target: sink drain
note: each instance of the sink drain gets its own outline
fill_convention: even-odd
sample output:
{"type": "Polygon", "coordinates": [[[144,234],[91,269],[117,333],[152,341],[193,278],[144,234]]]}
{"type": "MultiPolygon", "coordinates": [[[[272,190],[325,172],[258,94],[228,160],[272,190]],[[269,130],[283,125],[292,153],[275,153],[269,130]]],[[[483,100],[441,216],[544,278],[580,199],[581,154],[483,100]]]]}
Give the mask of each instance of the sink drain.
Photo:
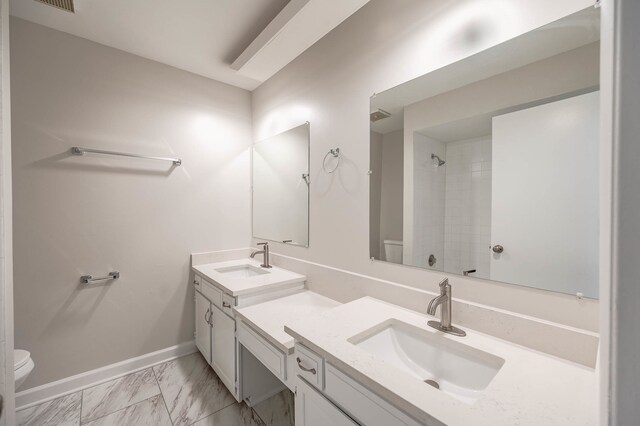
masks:
{"type": "Polygon", "coordinates": [[[434,388],[439,389],[440,387],[438,383],[434,380],[430,379],[425,379],[424,382],[434,387],[434,388]]]}

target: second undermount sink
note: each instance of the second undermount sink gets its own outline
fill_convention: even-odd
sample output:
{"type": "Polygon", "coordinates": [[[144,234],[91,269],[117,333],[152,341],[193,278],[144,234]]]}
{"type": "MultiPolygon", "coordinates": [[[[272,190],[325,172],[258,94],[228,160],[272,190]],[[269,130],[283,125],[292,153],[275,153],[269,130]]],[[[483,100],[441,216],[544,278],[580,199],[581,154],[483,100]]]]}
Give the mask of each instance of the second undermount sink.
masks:
{"type": "Polygon", "coordinates": [[[215,269],[218,273],[223,274],[228,277],[233,278],[249,278],[261,275],[268,274],[269,272],[263,269],[247,264],[239,265],[226,267],[215,269]]]}
{"type": "Polygon", "coordinates": [[[426,330],[395,320],[389,320],[351,338],[349,342],[370,353],[394,367],[404,371],[424,382],[426,386],[432,386],[460,400],[470,403],[476,400],[496,375],[504,363],[503,359],[445,337],[440,334],[426,330]]]}

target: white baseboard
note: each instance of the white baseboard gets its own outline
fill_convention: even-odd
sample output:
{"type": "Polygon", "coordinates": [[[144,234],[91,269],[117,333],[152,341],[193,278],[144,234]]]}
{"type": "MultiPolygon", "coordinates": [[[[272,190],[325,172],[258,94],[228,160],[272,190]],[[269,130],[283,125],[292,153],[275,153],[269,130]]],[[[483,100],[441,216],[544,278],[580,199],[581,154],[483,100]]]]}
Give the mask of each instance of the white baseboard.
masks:
{"type": "Polygon", "coordinates": [[[197,351],[194,341],[189,341],[167,348],[99,368],[17,393],[15,398],[17,410],[26,408],[84,389],[145,369],[151,366],[193,353],[197,351]]]}

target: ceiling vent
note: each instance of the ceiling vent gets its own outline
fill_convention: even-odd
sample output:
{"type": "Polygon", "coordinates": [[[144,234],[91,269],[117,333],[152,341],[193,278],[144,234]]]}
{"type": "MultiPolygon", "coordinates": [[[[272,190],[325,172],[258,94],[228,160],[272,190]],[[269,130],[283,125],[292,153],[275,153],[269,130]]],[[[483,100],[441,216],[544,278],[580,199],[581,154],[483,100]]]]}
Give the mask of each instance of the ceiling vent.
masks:
{"type": "Polygon", "coordinates": [[[55,7],[69,12],[73,13],[75,12],[74,7],[73,0],[35,0],[35,1],[55,7]]]}
{"type": "Polygon", "coordinates": [[[386,118],[390,116],[391,116],[391,114],[381,109],[377,109],[377,110],[373,112],[370,114],[370,118],[371,122],[375,122],[386,118]]]}

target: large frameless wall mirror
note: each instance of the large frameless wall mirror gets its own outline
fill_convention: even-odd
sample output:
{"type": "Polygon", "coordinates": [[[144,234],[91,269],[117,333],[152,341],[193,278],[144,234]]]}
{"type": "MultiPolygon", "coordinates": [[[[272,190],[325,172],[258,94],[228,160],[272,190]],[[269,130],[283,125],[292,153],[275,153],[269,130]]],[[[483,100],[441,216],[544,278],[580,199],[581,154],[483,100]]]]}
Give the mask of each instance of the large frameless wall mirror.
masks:
{"type": "Polygon", "coordinates": [[[252,157],[253,161],[252,185],[253,191],[253,237],[308,247],[309,235],[309,122],[254,144],[252,157]]]}
{"type": "Polygon", "coordinates": [[[600,16],[598,8],[589,8],[455,63],[373,96],[371,102],[370,254],[372,258],[448,273],[465,275],[593,298],[598,298],[599,195],[599,58],[600,16]]]}

